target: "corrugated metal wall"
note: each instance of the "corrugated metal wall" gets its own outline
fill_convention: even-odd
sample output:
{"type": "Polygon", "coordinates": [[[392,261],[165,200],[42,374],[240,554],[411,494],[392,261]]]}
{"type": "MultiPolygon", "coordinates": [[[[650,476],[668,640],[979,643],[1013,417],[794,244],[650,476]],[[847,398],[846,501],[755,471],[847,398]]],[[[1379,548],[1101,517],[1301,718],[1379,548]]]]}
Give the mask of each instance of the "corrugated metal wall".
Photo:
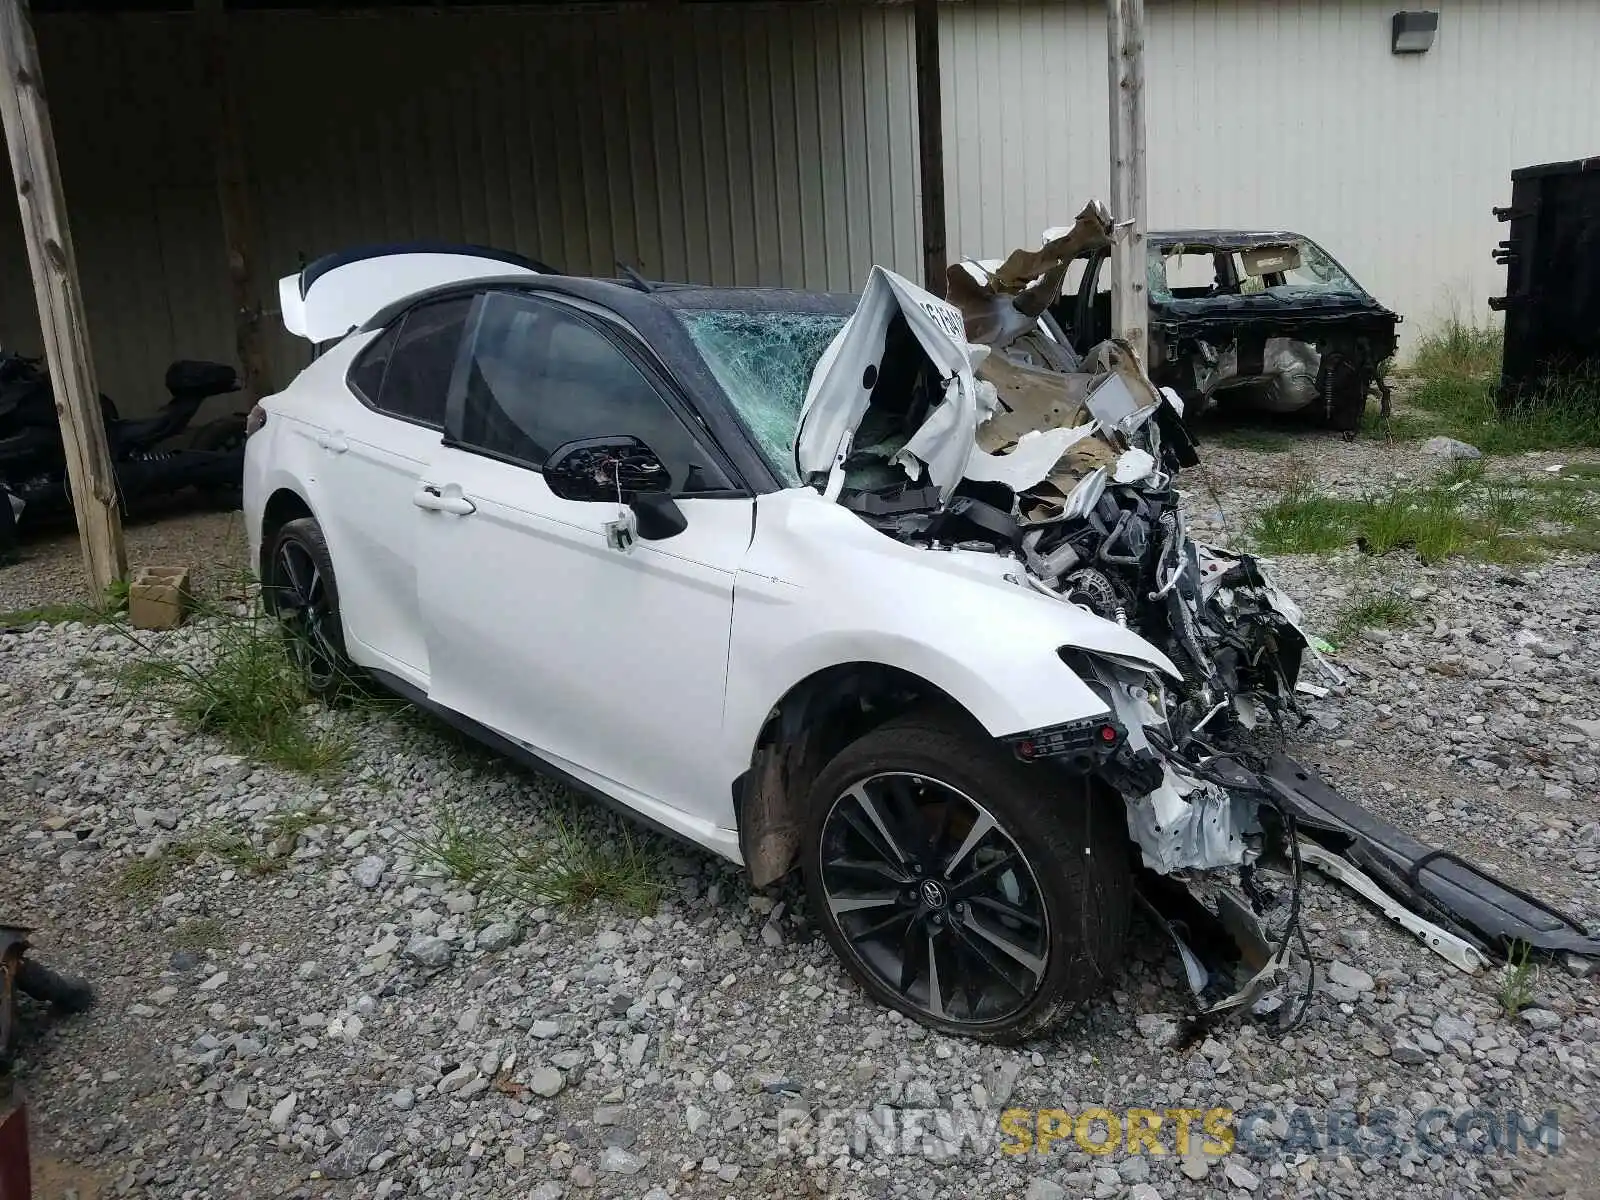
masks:
{"type": "MultiPolygon", "coordinates": [[[[231,14],[238,89],[266,268],[275,279],[307,259],[357,242],[441,238],[510,247],[574,272],[612,273],[620,259],[651,277],[853,290],[874,261],[920,270],[913,45],[910,9],[900,6],[710,4],[565,10],[395,11],[381,15],[231,14]]],[[[192,21],[185,17],[38,17],[39,36],[102,386],[131,412],[159,403],[160,374],[173,356],[234,357],[221,239],[192,21]]],[[[38,345],[24,255],[14,217],[0,227],[0,342],[38,345]]],[[[277,337],[273,360],[281,381],[304,359],[304,348],[277,337]]]]}
{"type": "MultiPolygon", "coordinates": [[[[235,59],[268,274],[353,242],[436,237],[506,245],[575,271],[610,271],[618,258],[660,277],[852,289],[874,260],[920,272],[913,46],[909,5],[694,5],[606,10],[400,10],[377,16],[234,14],[235,59]]],[[[1477,318],[1502,282],[1488,254],[1503,232],[1488,209],[1507,200],[1513,166],[1600,152],[1600,111],[1590,78],[1600,39],[1600,5],[1590,0],[1444,0],[1437,45],[1422,57],[1389,53],[1390,0],[1148,0],[1149,211],[1153,225],[1289,225],[1322,240],[1379,296],[1405,314],[1410,335],[1453,303],[1477,318]]],[[[158,404],[164,364],[176,356],[232,357],[232,337],[198,50],[190,17],[42,15],[37,22],[102,386],[132,413],[158,404]]],[[[941,4],[951,253],[998,255],[1069,219],[1085,196],[1106,194],[1105,10],[1098,1],[999,3],[941,4]]],[[[30,286],[15,216],[0,212],[0,344],[38,347],[30,286]]],[[[273,356],[281,378],[300,361],[301,350],[280,337],[273,356]]]]}
{"type": "MultiPolygon", "coordinates": [[[[189,21],[37,16],[36,30],[100,385],[127,414],[146,412],[166,401],[161,380],[168,361],[178,357],[214,357],[232,361],[234,339],[208,127],[198,56],[189,52],[182,35],[189,21]]],[[[8,195],[0,221],[0,344],[38,354],[41,344],[19,217],[8,195]]]]}
{"type": "MultiPolygon", "coordinates": [[[[1592,75],[1600,47],[1600,5],[1591,0],[1442,0],[1437,42],[1424,55],[1396,56],[1390,52],[1390,18],[1403,5],[1389,0],[1147,0],[1148,213],[1152,227],[1290,227],[1323,242],[1366,286],[1408,318],[1401,332],[1412,338],[1454,306],[1481,322],[1490,319],[1484,299],[1503,290],[1504,275],[1489,256],[1504,231],[1489,209],[1509,202],[1509,173],[1514,166],[1600,154],[1600,108],[1592,75]]],[[[1033,245],[1045,227],[1069,222],[1086,196],[1105,196],[1108,176],[1106,36],[1103,3],[977,3],[945,9],[941,21],[951,254],[1000,255],[1017,245],[1033,245]]]]}

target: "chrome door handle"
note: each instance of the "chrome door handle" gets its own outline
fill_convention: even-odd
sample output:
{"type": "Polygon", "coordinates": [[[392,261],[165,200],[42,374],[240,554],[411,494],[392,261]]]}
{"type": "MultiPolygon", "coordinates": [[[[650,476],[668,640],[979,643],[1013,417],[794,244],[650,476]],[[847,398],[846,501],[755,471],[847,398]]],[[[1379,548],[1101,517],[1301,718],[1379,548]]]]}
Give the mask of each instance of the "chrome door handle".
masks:
{"type": "Polygon", "coordinates": [[[462,516],[476,512],[476,505],[460,493],[442,494],[439,488],[433,485],[423,485],[413,496],[413,504],[418,508],[429,511],[437,511],[462,516]]]}
{"type": "Polygon", "coordinates": [[[348,442],[342,435],[335,433],[321,433],[316,440],[319,447],[332,453],[339,454],[345,453],[349,448],[348,442]]]}

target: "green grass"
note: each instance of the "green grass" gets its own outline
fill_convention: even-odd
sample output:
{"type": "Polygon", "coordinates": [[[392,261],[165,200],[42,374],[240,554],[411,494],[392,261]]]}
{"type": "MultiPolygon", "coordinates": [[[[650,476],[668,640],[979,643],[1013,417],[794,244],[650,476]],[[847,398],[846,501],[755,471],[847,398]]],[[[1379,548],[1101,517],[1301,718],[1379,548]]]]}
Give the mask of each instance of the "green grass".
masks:
{"type": "Polygon", "coordinates": [[[1413,353],[1411,369],[1416,375],[1429,379],[1475,379],[1499,373],[1503,350],[1503,333],[1498,327],[1477,325],[1462,319],[1458,313],[1452,315],[1420,338],[1413,353]]]}
{"type": "Polygon", "coordinates": [[[558,814],[551,820],[552,836],[512,879],[525,885],[522,895],[512,897],[531,904],[549,902],[568,907],[581,908],[597,902],[606,902],[632,912],[653,913],[662,891],[657,854],[639,843],[625,826],[618,827],[610,838],[602,840],[580,829],[577,823],[558,814]]]}
{"type": "Polygon", "coordinates": [[[1495,406],[1496,379],[1425,379],[1409,399],[1418,412],[1414,418],[1419,433],[1429,436],[1440,434],[1468,442],[1486,454],[1495,455],[1600,446],[1600,386],[1572,379],[1537,396],[1529,396],[1503,411],[1495,406]]]}
{"type": "Polygon", "coordinates": [[[161,889],[172,874],[175,866],[162,855],[152,858],[140,859],[128,864],[122,871],[117,880],[117,890],[126,896],[143,896],[152,894],[161,889]]]}
{"type": "Polygon", "coordinates": [[[1507,962],[1503,968],[1498,995],[1499,1003],[1508,1016],[1516,1017],[1532,1000],[1537,976],[1537,969],[1531,961],[1531,948],[1527,943],[1517,942],[1510,947],[1507,962]]]}
{"type": "Polygon", "coordinates": [[[1361,431],[1363,437],[1376,440],[1405,441],[1422,440],[1440,433],[1441,429],[1438,423],[1426,415],[1409,412],[1396,412],[1385,418],[1376,408],[1369,408],[1363,415],[1361,431]]]}
{"type": "Polygon", "coordinates": [[[1454,316],[1421,338],[1414,353],[1410,372],[1418,384],[1406,398],[1407,410],[1386,419],[1369,411],[1363,428],[1369,435],[1400,439],[1418,439],[1441,435],[1464,441],[1493,456],[1533,451],[1600,446],[1600,378],[1573,377],[1501,410],[1496,404],[1503,340],[1500,329],[1475,326],[1454,316]]]}
{"type": "Polygon", "coordinates": [[[1346,644],[1368,628],[1399,628],[1413,624],[1416,614],[1415,605],[1409,598],[1394,594],[1378,594],[1349,604],[1339,612],[1330,631],[1330,640],[1337,645],[1346,644]]]}
{"type": "Polygon", "coordinates": [[[275,873],[287,865],[289,860],[288,853],[275,853],[271,849],[263,850],[257,847],[246,837],[236,834],[214,836],[201,844],[201,848],[241,871],[255,875],[262,875],[275,873]]]}
{"type": "Polygon", "coordinates": [[[1600,486],[1600,464],[1592,463],[1572,463],[1563,465],[1559,476],[1552,477],[1552,481],[1562,479],[1577,481],[1581,481],[1587,485],[1600,486]]]}
{"type": "Polygon", "coordinates": [[[318,809],[316,810],[298,810],[274,814],[267,820],[267,835],[269,839],[275,841],[281,838],[296,838],[307,829],[327,823],[334,819],[332,813],[318,809]]]}
{"type": "Polygon", "coordinates": [[[202,950],[221,946],[224,941],[224,931],[220,922],[212,918],[200,918],[181,922],[168,936],[167,940],[174,949],[202,950]]]}
{"type": "Polygon", "coordinates": [[[480,887],[485,893],[502,901],[523,906],[552,905],[580,909],[600,902],[641,914],[654,912],[663,890],[658,853],[637,841],[625,825],[602,833],[587,816],[558,812],[550,814],[548,834],[529,842],[466,825],[454,812],[441,813],[435,833],[408,838],[411,850],[420,860],[436,864],[462,883],[480,887]]]}
{"type": "Polygon", "coordinates": [[[122,871],[115,886],[120,893],[131,897],[147,896],[162,890],[171,878],[177,867],[194,861],[200,853],[199,847],[190,842],[178,842],[167,845],[158,854],[131,862],[122,871]]]}
{"type": "Polygon", "coordinates": [[[287,650],[277,622],[258,608],[244,615],[214,608],[203,610],[199,627],[206,646],[195,661],[121,626],[136,653],[119,674],[124,691],[167,704],[191,729],[220,736],[236,751],[256,759],[315,776],[333,775],[344,765],[353,747],[349,738],[317,729],[309,718],[315,704],[287,650]]]}
{"type": "Polygon", "coordinates": [[[1297,483],[1258,514],[1252,533],[1254,542],[1267,553],[1329,553],[1343,548],[1350,543],[1348,511],[1350,502],[1317,493],[1309,484],[1297,483]]]}
{"type": "Polygon", "coordinates": [[[119,610],[109,610],[85,603],[71,603],[14,610],[0,613],[0,629],[24,627],[35,623],[56,624],[76,623],[87,624],[107,624],[117,621],[120,615],[119,610]]]}
{"type": "Polygon", "coordinates": [[[0,612],[0,629],[25,627],[38,622],[49,624],[59,624],[98,618],[99,614],[89,606],[81,604],[66,604],[36,607],[0,612]]]}
{"type": "Polygon", "coordinates": [[[1360,498],[1329,497],[1305,482],[1296,483],[1257,516],[1250,535],[1263,552],[1325,554],[1353,545],[1375,557],[1407,549],[1429,564],[1454,557],[1508,563],[1532,561],[1558,550],[1592,550],[1600,534],[1600,495],[1581,481],[1568,483],[1549,477],[1510,480],[1487,477],[1481,463],[1466,463],[1446,472],[1431,484],[1389,490],[1360,498]]]}
{"type": "Polygon", "coordinates": [[[418,858],[441,867],[454,879],[469,885],[487,882],[495,876],[505,855],[502,851],[503,841],[465,824],[455,813],[445,809],[439,816],[437,829],[433,834],[410,839],[412,849],[418,858]]]}
{"type": "Polygon", "coordinates": [[[147,896],[164,889],[179,866],[192,864],[205,855],[209,855],[243,872],[254,875],[274,874],[289,864],[292,847],[280,853],[273,850],[270,843],[280,835],[269,822],[268,830],[269,846],[265,849],[259,848],[250,838],[236,832],[212,831],[191,839],[170,843],[157,854],[131,862],[124,867],[116,883],[116,890],[129,897],[147,896]]]}
{"type": "Polygon", "coordinates": [[[1295,448],[1298,443],[1294,435],[1284,430],[1268,428],[1253,428],[1243,425],[1218,427],[1204,432],[1203,440],[1205,444],[1214,444],[1230,448],[1272,453],[1286,452],[1295,448]]]}
{"type": "Polygon", "coordinates": [[[126,611],[128,596],[128,584],[124,579],[111,582],[97,602],[73,602],[0,612],[0,629],[17,628],[40,622],[47,624],[81,623],[86,624],[104,624],[114,622],[126,611]]]}

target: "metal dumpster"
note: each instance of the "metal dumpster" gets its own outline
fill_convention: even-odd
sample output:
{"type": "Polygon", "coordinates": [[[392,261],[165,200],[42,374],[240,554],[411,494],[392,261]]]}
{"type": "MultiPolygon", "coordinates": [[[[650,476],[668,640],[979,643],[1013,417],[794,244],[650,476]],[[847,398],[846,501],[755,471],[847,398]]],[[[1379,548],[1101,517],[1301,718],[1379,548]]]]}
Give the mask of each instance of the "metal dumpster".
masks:
{"type": "Polygon", "coordinates": [[[1498,244],[1493,256],[1508,269],[1505,295],[1488,300],[1490,308],[1505,313],[1505,343],[1498,400],[1502,407],[1521,401],[1533,401],[1553,383],[1577,375],[1595,379],[1596,404],[1600,406],[1600,156],[1586,159],[1525,167],[1513,171],[1511,205],[1492,209],[1497,219],[1509,223],[1509,236],[1498,244]]]}

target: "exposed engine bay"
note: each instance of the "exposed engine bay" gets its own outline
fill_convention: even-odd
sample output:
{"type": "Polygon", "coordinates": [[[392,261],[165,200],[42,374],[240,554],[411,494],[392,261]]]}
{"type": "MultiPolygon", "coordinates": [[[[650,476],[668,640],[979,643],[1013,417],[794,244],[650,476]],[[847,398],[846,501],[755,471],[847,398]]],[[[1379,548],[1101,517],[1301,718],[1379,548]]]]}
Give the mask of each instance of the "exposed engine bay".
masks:
{"type": "Polygon", "coordinates": [[[1104,655],[1063,651],[1061,656],[1115,716],[1114,745],[1092,745],[1061,728],[1014,739],[1019,758],[1059,758],[1061,768],[1089,772],[1121,794],[1143,865],[1139,899],[1176,945],[1203,1017],[1246,1006],[1295,1020],[1315,981],[1306,949],[1297,980],[1290,950],[1306,945],[1298,927],[1300,884],[1307,864],[1343,882],[1462,969],[1474,970],[1519,937],[1537,947],[1600,951],[1600,939],[1533,901],[1511,919],[1503,897],[1476,885],[1488,876],[1428,879],[1455,865],[1342,799],[1265,735],[1303,718],[1296,697],[1304,668],[1338,675],[1303,629],[1301,613],[1253,556],[1194,541],[1187,533],[1180,475],[1200,463],[1176,392],[1153,383],[1127,344],[1109,340],[1077,354],[1048,315],[1070,258],[1112,235],[1105,211],[1091,203],[1072,227],[1037,251],[1017,251],[981,282],[969,263],[951,273],[951,304],[882,268],[874,268],[858,308],[815,367],[794,447],[799,476],[885,535],[914,547],[995,554],[1013,562],[1006,580],[1136,632],[1176,667],[1176,676],[1104,655]],[[1275,888],[1257,868],[1270,866],[1286,881],[1275,888]]]}

